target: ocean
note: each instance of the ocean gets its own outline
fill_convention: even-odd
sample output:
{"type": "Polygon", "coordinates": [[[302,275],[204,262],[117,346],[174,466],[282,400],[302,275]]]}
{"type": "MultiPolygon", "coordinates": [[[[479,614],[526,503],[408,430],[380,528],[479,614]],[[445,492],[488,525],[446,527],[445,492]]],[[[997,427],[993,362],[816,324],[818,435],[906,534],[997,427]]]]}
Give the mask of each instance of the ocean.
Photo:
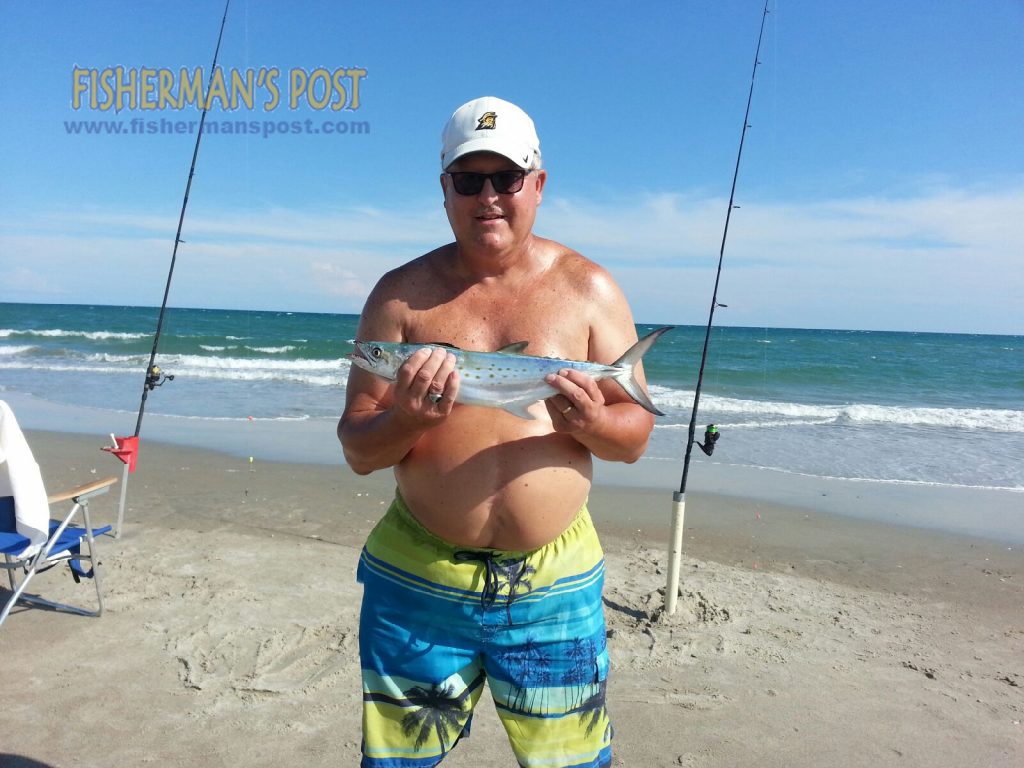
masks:
{"type": "MultiPolygon", "coordinates": [[[[722,435],[710,460],[695,448],[693,461],[748,467],[823,478],[1024,492],[1024,336],[1008,336],[769,328],[717,327],[713,332],[700,404],[698,440],[709,422],[717,425],[722,435]]],[[[356,315],[171,308],[166,314],[157,363],[172,378],[149,394],[142,429],[145,438],[149,418],[171,426],[182,443],[192,434],[205,440],[211,422],[300,424],[323,444],[333,444],[334,426],[342,409],[356,315]]],[[[158,314],[157,308],[0,303],[0,397],[21,396],[90,413],[90,418],[61,425],[74,432],[95,428],[98,414],[109,414],[112,427],[99,432],[133,433],[158,314]]],[[[662,411],[644,461],[681,464],[705,328],[681,325],[661,338],[644,360],[652,398],[662,411]]],[[[315,460],[338,462],[340,453],[333,450],[315,460]]],[[[641,335],[656,326],[637,325],[641,335]]]]}

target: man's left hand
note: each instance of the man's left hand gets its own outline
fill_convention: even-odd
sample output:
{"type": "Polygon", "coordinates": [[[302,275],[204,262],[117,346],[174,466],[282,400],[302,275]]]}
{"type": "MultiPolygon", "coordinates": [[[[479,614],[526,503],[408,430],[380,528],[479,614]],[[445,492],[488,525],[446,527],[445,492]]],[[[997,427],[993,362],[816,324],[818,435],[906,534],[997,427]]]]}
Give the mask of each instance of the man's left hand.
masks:
{"type": "Polygon", "coordinates": [[[586,374],[574,369],[564,369],[555,374],[549,374],[545,379],[548,384],[558,391],[558,394],[548,398],[544,401],[556,431],[565,432],[585,431],[589,425],[600,417],[605,400],[596,380],[586,374]]]}

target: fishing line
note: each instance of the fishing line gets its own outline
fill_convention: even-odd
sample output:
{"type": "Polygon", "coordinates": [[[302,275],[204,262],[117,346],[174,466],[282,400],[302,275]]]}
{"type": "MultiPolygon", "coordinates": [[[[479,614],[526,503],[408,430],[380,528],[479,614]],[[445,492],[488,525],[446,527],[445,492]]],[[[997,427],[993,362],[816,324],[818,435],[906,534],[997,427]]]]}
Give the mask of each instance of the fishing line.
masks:
{"type": "MultiPolygon", "coordinates": [[[[675,613],[679,579],[679,566],[682,548],[685,494],[695,436],[699,404],[716,308],[723,305],[718,303],[718,293],[731,215],[736,206],[734,201],[743,149],[749,123],[749,118],[761,47],[766,18],[769,12],[766,0],[763,11],[754,59],[749,90],[740,138],[719,254],[714,286],[706,329],[690,421],[679,491],[673,494],[673,522],[669,570],[666,588],[666,613],[675,613]]],[[[704,443],[699,445],[709,457],[720,436],[715,425],[709,424],[705,431],[704,443]]]]}
{"type": "Polygon", "coordinates": [[[164,321],[167,303],[179,245],[182,241],[181,235],[185,213],[187,207],[205,121],[211,100],[210,96],[230,0],[226,0],[214,55],[206,88],[203,108],[199,124],[187,181],[179,217],[170,264],[157,323],[152,350],[147,367],[134,436],[139,436],[146,403],[149,392],[168,381],[172,381],[174,377],[163,372],[155,363],[164,321]]]}
{"type": "Polygon", "coordinates": [[[736,348],[726,329],[722,329],[719,334],[718,339],[718,343],[711,353],[710,366],[713,376],[712,384],[714,389],[721,391],[723,383],[727,381],[727,377],[723,370],[728,362],[728,358],[724,355],[723,350],[731,347],[734,355],[736,348]]]}

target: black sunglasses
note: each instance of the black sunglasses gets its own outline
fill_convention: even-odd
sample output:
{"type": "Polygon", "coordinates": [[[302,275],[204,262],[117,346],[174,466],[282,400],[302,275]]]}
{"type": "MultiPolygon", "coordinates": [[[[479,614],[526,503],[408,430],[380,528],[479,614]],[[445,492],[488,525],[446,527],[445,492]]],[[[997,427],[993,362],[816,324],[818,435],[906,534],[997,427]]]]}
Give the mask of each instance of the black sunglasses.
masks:
{"type": "Polygon", "coordinates": [[[513,194],[518,192],[522,189],[525,177],[534,171],[518,170],[500,171],[488,174],[472,172],[446,172],[452,180],[455,191],[461,195],[467,196],[478,195],[483,188],[485,181],[489,179],[495,191],[500,194],[513,194]]]}

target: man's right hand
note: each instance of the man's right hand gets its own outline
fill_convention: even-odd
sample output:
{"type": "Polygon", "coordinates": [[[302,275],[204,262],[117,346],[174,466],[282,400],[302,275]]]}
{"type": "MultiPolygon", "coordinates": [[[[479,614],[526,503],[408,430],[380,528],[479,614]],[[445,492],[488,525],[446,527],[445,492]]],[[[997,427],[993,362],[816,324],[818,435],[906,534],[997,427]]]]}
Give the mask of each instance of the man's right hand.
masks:
{"type": "Polygon", "coordinates": [[[447,417],[453,408],[459,385],[459,377],[455,367],[457,361],[455,355],[439,347],[425,347],[418,350],[406,360],[398,370],[393,392],[393,407],[401,417],[421,428],[434,425],[447,417]]]}

